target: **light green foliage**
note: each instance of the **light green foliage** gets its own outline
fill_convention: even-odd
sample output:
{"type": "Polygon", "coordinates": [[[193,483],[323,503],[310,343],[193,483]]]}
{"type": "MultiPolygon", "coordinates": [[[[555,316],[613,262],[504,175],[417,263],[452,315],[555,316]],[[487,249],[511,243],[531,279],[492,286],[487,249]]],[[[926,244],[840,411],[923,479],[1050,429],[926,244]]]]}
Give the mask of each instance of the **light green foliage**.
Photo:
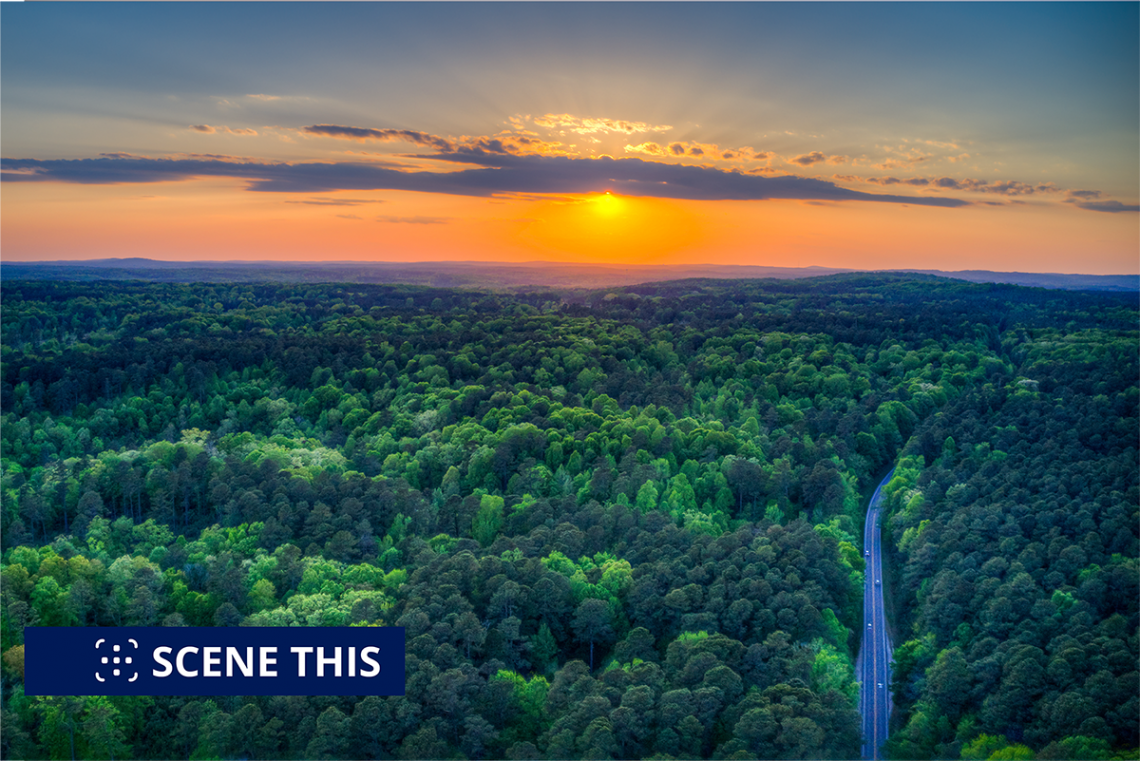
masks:
{"type": "Polygon", "coordinates": [[[479,510],[474,520],[472,528],[472,536],[483,546],[489,546],[497,536],[502,525],[504,501],[502,497],[491,495],[485,495],[481,497],[479,510]]]}
{"type": "Polygon", "coordinates": [[[986,761],[990,759],[1034,759],[1032,752],[1023,745],[1015,744],[1011,745],[1008,739],[1003,736],[993,736],[985,734],[980,734],[961,749],[961,758],[976,761],[986,761]]]}
{"type": "MultiPolygon", "coordinates": [[[[843,636],[839,647],[821,639],[813,640],[809,647],[815,654],[811,669],[812,689],[818,692],[833,690],[844,695],[853,707],[858,702],[858,685],[855,681],[854,663],[845,651],[846,636],[843,636]]],[[[839,640],[838,632],[832,636],[839,640]]],[[[842,633],[847,633],[845,627],[842,633]]]]}
{"type": "Polygon", "coordinates": [[[638,490],[635,503],[639,511],[643,513],[647,513],[657,508],[658,504],[659,494],[657,488],[652,480],[648,480],[638,490]]]}

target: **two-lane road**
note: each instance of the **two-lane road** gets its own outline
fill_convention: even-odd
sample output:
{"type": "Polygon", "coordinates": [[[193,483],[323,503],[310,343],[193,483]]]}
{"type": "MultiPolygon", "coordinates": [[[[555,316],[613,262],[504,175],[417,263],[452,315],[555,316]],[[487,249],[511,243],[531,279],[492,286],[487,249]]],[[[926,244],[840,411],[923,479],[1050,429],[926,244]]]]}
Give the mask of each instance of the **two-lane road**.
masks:
{"type": "Polygon", "coordinates": [[[883,757],[882,746],[887,737],[889,715],[891,710],[890,677],[891,646],[887,631],[883,601],[882,574],[882,555],[879,506],[881,489],[888,483],[893,473],[893,469],[877,487],[871,499],[866,519],[864,535],[866,569],[865,576],[863,631],[862,645],[856,666],[858,678],[861,682],[860,705],[864,741],[862,751],[863,759],[879,759],[883,757]]]}

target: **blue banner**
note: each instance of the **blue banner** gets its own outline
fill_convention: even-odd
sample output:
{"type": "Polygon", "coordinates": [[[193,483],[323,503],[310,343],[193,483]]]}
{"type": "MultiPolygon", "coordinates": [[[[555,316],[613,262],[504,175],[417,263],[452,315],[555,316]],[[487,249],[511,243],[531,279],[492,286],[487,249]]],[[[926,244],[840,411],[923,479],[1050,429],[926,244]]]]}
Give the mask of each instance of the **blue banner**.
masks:
{"type": "Polygon", "coordinates": [[[369,695],[388,696],[405,694],[405,640],[403,627],[235,627],[229,628],[143,627],[95,628],[25,627],[25,694],[30,695],[84,696],[105,695],[369,695]]]}

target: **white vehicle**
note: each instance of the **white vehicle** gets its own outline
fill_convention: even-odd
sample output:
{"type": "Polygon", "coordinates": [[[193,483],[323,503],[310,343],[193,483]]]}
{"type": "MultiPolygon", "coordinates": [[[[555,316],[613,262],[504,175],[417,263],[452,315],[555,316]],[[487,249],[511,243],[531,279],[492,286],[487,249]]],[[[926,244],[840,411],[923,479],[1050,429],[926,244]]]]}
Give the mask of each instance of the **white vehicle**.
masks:
{"type": "Polygon", "coordinates": [[[869,556],[869,550],[865,550],[865,556],[869,556]]]}
{"type": "Polygon", "coordinates": [[[872,628],[872,624],[870,621],[868,624],[868,628],[872,628]]]}

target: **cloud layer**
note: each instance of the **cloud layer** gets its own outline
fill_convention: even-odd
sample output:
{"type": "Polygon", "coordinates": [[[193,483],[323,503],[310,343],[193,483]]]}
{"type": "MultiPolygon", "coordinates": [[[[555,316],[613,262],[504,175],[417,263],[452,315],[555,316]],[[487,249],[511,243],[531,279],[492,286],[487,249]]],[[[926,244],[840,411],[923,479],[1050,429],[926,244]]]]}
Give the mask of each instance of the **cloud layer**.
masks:
{"type": "MultiPolygon", "coordinates": [[[[127,153],[101,154],[98,158],[69,160],[0,159],[5,182],[65,182],[83,184],[150,183],[206,177],[227,177],[246,181],[249,191],[317,194],[345,190],[392,190],[470,196],[554,197],[607,191],[632,196],[693,200],[747,200],[790,199],[819,202],[864,201],[946,207],[998,203],[994,201],[948,197],[947,192],[1004,196],[1008,203],[1024,203],[1016,197],[1067,193],[1052,182],[993,181],[945,176],[877,177],[837,174],[832,177],[846,184],[893,186],[923,195],[898,195],[857,190],[818,178],[783,173],[770,166],[774,158],[810,174],[827,165],[866,163],[866,159],[815,151],[784,157],[747,146],[731,148],[695,141],[648,141],[622,146],[627,157],[615,158],[591,147],[587,157],[577,145],[541,137],[527,125],[565,135],[568,131],[597,146],[601,141],[595,135],[631,136],[640,133],[671,131],[673,127],[632,121],[548,113],[543,116],[512,116],[507,121],[511,128],[494,135],[446,137],[418,130],[318,124],[286,130],[302,136],[343,141],[411,144],[421,151],[406,154],[343,150],[338,153],[417,160],[409,165],[389,161],[271,162],[227,155],[179,153],[156,158],[127,153]],[[423,170],[425,160],[433,169],[423,170]]],[[[1105,212],[1136,212],[1140,207],[1106,198],[1097,190],[1069,190],[1063,202],[1085,210],[1105,212]]],[[[911,166],[932,157],[905,140],[903,145],[882,147],[894,157],[874,167],[911,166]]],[[[188,128],[202,134],[258,135],[256,130],[196,123],[188,128]]],[[[314,205],[356,205],[326,198],[290,202],[314,205]]],[[[956,143],[918,141],[936,148],[959,149],[956,143]]],[[[269,101],[272,96],[248,96],[269,101]]]]}
{"type": "Polygon", "coordinates": [[[62,182],[90,184],[150,183],[206,177],[227,177],[248,181],[248,190],[263,192],[318,193],[340,190],[399,190],[483,197],[506,193],[543,194],[580,194],[609,191],[630,196],[694,200],[756,200],[779,199],[882,202],[958,208],[969,203],[961,199],[873,194],[842,188],[829,181],[793,176],[765,177],[705,167],[659,163],[635,158],[609,158],[587,159],[553,156],[500,154],[478,149],[461,149],[438,153],[432,158],[473,167],[451,172],[405,172],[363,163],[260,163],[191,159],[109,158],[68,160],[0,159],[5,182],[62,182]]]}

